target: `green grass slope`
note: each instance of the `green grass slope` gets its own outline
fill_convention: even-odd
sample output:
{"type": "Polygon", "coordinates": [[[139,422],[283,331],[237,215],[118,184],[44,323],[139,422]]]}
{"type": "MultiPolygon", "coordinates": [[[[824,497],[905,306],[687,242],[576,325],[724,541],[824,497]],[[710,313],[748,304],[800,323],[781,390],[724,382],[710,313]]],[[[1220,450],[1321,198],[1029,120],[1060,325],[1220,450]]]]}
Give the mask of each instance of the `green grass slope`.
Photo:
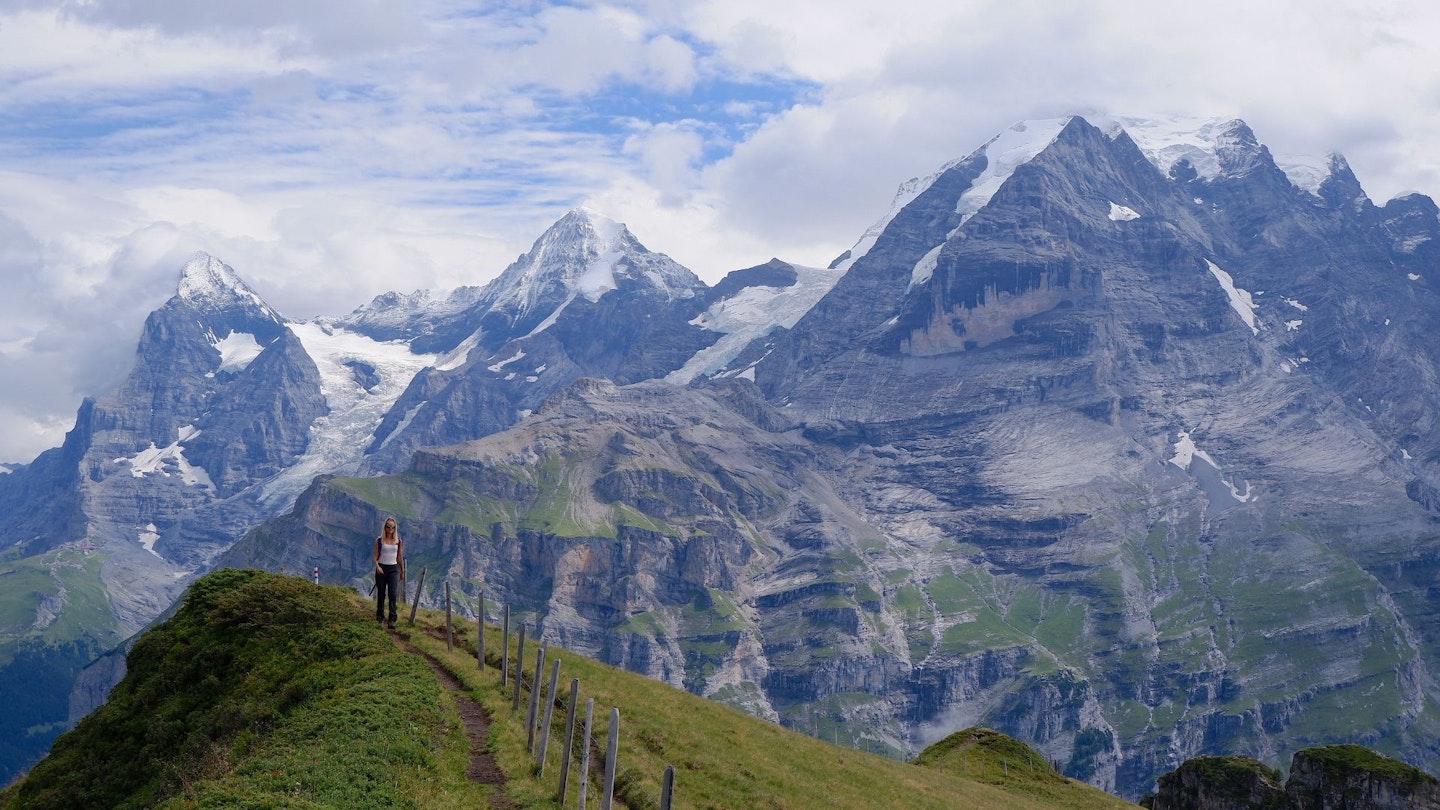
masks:
{"type": "Polygon", "coordinates": [[[234,569],[213,573],[192,586],[180,611],[137,641],[127,660],[129,672],[102,707],[56,741],[49,756],[0,798],[6,808],[377,807],[422,807],[410,795],[417,780],[439,772],[434,739],[443,727],[438,685],[424,662],[399,652],[383,631],[364,623],[344,589],[316,587],[301,579],[234,569]]]}
{"type": "MultiPolygon", "coordinates": [[[[674,765],[677,773],[676,806],[687,808],[766,808],[770,810],[897,807],[916,808],[1121,808],[1134,806],[1090,786],[1055,776],[1055,782],[1037,792],[1030,783],[985,784],[946,767],[926,767],[835,745],[801,735],[734,709],[564,651],[551,651],[562,660],[560,690],[565,695],[570,677],[581,680],[579,704],[595,699],[596,738],[603,748],[611,707],[621,709],[619,784],[627,806],[635,810],[657,806],[665,766],[674,765]]],[[[447,654],[445,641],[417,632],[413,643],[449,665],[497,719],[496,727],[515,734],[518,754],[507,766],[513,773],[530,769],[524,753],[524,700],[518,715],[511,710],[510,696],[501,694],[494,668],[478,671],[469,638],[447,654]]],[[[558,784],[559,745],[552,743],[545,779],[533,786],[536,798],[553,796],[558,784]]],[[[565,729],[558,708],[551,732],[559,740],[565,729]]],[[[533,649],[527,647],[527,674],[534,665],[533,649]]],[[[487,650],[493,650],[499,636],[487,636],[487,650]]]]}
{"type": "MultiPolygon", "coordinates": [[[[526,693],[517,712],[498,678],[499,629],[487,629],[488,667],[479,669],[474,656],[474,624],[459,632],[454,651],[445,645],[443,614],[422,611],[418,626],[391,637],[377,627],[353,592],[263,572],[226,569],[197,581],[177,614],[139,639],[129,658],[130,672],[103,707],[57,741],[50,756],[0,796],[0,808],[398,808],[556,807],[565,707],[556,708],[546,769],[540,777],[526,748],[526,693]],[[405,640],[440,663],[492,716],[488,744],[508,780],[502,788],[474,784],[465,776],[471,754],[454,695],[441,687],[427,661],[402,645],[405,640]]],[[[631,810],[657,806],[664,767],[677,768],[676,808],[1120,808],[1134,805],[1052,773],[1035,779],[993,780],[955,768],[943,756],[923,767],[807,738],[731,708],[561,650],[550,651],[561,661],[561,695],[573,676],[581,682],[580,704],[595,699],[595,750],[603,751],[611,706],[621,709],[618,799],[631,810]]],[[[579,764],[571,767],[569,806],[576,806],[579,764]]],[[[589,783],[590,806],[599,807],[599,773],[589,783]]],[[[534,678],[534,645],[527,649],[527,683],[534,678]]]]}

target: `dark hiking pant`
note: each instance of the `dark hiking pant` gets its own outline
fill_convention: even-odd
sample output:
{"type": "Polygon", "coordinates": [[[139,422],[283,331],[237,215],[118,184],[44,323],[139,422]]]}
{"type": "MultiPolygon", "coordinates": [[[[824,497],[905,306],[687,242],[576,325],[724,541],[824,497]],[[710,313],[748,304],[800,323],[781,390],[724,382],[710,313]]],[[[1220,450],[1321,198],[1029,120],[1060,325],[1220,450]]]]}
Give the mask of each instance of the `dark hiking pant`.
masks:
{"type": "Polygon", "coordinates": [[[398,620],[397,603],[399,584],[399,564],[387,565],[381,564],[382,573],[377,571],[375,579],[376,587],[376,606],[375,613],[377,621],[382,621],[386,618],[382,609],[388,597],[388,619],[390,623],[394,623],[398,620]]]}

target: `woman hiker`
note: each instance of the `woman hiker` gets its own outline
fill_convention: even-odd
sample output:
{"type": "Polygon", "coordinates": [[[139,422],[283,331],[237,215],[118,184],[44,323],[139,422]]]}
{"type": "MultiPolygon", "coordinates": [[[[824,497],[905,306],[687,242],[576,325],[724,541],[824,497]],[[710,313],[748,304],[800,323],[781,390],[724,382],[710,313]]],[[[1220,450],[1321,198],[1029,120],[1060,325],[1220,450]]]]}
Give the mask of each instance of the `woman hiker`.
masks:
{"type": "Polygon", "coordinates": [[[401,583],[405,578],[403,542],[398,534],[397,524],[394,518],[387,518],[384,522],[381,536],[376,539],[374,556],[376,575],[376,622],[384,621],[385,617],[382,609],[388,593],[388,627],[394,630],[397,619],[397,594],[401,583]]]}

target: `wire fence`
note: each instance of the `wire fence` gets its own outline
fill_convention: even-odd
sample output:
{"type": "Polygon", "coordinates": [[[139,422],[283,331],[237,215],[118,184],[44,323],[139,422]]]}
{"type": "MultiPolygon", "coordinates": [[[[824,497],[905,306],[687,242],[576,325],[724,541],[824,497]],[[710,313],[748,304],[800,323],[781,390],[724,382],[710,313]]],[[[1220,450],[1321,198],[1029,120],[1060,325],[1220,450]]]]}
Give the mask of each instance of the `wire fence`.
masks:
{"type": "MultiPolygon", "coordinates": [[[[484,638],[487,616],[483,589],[477,596],[473,609],[477,618],[475,649],[477,665],[482,671],[488,666],[497,670],[502,695],[510,689],[511,711],[520,714],[522,691],[528,694],[524,716],[527,750],[534,759],[529,776],[537,781],[543,778],[550,760],[550,737],[557,709],[564,712],[564,741],[559,747],[559,781],[555,799],[561,808],[569,806],[572,771],[577,769],[579,777],[574,807],[586,810],[592,777],[598,777],[599,810],[613,810],[616,798],[630,810],[672,810],[675,791],[675,769],[672,764],[665,767],[658,796],[645,786],[644,774],[633,768],[619,770],[621,714],[618,707],[611,708],[607,724],[607,739],[603,753],[591,735],[595,729],[594,698],[585,698],[583,727],[580,722],[582,684],[579,678],[571,678],[567,694],[559,694],[561,662],[558,657],[550,661],[548,690],[545,675],[548,645],[540,638],[534,657],[534,676],[527,676],[524,665],[528,625],[519,621],[513,663],[510,655],[511,609],[508,604],[502,607],[500,650],[494,656],[487,655],[484,638]]],[[[457,640],[469,641],[462,616],[460,632],[456,633],[451,585],[447,578],[443,585],[447,650],[453,651],[457,640]]],[[[414,627],[426,572],[422,567],[408,622],[414,627]]]]}

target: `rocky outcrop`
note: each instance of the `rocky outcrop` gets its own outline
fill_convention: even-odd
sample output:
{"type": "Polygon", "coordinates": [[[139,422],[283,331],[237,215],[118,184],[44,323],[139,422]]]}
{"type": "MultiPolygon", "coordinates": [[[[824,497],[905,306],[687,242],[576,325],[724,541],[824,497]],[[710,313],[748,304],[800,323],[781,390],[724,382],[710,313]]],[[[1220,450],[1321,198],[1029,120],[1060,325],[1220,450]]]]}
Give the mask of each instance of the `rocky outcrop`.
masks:
{"type": "Polygon", "coordinates": [[[1141,803],[1152,810],[1288,810],[1289,805],[1277,771],[1252,758],[1236,756],[1210,756],[1191,759],[1175,771],[1161,777],[1155,794],[1141,803]]]}
{"type": "Polygon", "coordinates": [[[126,674],[126,649],[119,649],[101,655],[88,664],[79,673],[69,694],[69,708],[67,724],[72,727],[93,710],[104,704],[111,690],[126,674]]]}
{"type": "Polygon", "coordinates": [[[1141,803],[1152,810],[1433,810],[1440,807],[1440,780],[1416,768],[1359,745],[1344,744],[1302,750],[1293,755],[1289,777],[1281,788],[1280,773],[1252,758],[1237,756],[1199,757],[1186,762],[1178,769],[1159,778],[1156,792],[1141,803]]]}
{"type": "Polygon", "coordinates": [[[1440,780],[1416,768],[1358,745],[1335,745],[1296,752],[1284,791],[1289,807],[1295,810],[1437,810],[1440,806],[1440,780]]]}

